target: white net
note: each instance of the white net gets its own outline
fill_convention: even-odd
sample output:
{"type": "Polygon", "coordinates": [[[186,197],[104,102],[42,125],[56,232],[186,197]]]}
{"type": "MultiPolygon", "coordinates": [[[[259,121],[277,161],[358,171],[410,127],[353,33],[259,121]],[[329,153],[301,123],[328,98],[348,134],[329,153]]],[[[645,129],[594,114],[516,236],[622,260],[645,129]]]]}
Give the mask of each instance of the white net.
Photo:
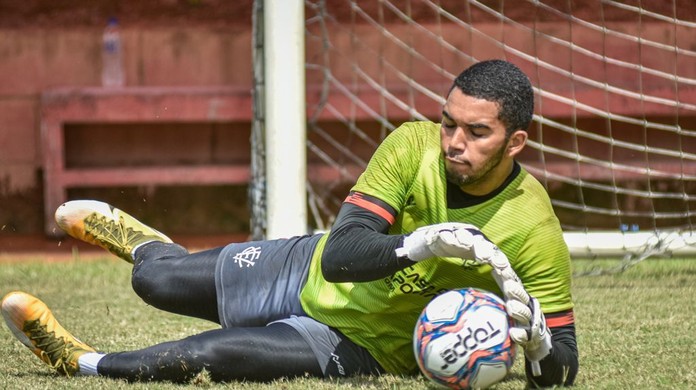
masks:
{"type": "Polygon", "coordinates": [[[693,0],[544,0],[487,1],[461,0],[350,0],[338,1],[306,0],[306,64],[308,121],[308,194],[313,224],[318,230],[329,227],[342,201],[382,138],[401,123],[413,119],[439,121],[442,103],[454,77],[473,62],[491,58],[504,58],[516,64],[530,77],[538,98],[528,144],[519,161],[546,186],[564,229],[568,232],[608,231],[654,233],[653,238],[665,231],[692,232],[696,221],[696,4],[693,0]]]}

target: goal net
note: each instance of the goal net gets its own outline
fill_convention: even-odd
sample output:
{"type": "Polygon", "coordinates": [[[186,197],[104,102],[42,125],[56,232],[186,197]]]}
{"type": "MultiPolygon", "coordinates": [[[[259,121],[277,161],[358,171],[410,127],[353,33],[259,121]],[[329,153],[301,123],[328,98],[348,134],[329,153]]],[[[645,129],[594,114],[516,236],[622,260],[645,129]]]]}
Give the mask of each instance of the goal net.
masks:
{"type": "Polygon", "coordinates": [[[363,169],[380,141],[405,120],[428,120],[439,122],[444,97],[457,73],[476,61],[499,57],[515,63],[530,77],[537,99],[527,147],[518,161],[547,188],[574,256],[630,255],[633,259],[655,254],[695,254],[696,246],[696,74],[696,4],[691,0],[518,0],[355,0],[335,1],[311,0],[305,1],[306,35],[308,198],[312,223],[316,229],[328,229],[348,190],[363,169]]]}

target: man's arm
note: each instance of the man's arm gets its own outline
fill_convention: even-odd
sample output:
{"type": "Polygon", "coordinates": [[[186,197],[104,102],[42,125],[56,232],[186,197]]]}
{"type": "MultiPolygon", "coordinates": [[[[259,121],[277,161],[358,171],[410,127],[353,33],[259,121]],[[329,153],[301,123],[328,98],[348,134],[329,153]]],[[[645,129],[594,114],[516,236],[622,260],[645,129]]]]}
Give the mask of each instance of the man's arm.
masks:
{"type": "Polygon", "coordinates": [[[329,235],[322,257],[322,271],[326,280],[332,282],[360,282],[377,280],[414,264],[408,258],[398,258],[395,253],[396,248],[402,246],[404,235],[387,235],[397,212],[390,206],[377,198],[355,192],[351,192],[344,202],[329,235]]]}

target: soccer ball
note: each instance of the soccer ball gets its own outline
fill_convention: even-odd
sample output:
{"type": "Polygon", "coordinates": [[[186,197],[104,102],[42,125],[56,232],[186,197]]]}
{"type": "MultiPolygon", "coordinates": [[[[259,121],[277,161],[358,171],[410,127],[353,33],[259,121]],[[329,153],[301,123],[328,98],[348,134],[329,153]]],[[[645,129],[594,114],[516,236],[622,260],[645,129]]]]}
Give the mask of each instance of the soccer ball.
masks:
{"type": "Polygon", "coordinates": [[[421,372],[434,383],[454,389],[483,389],[500,381],[507,375],[514,361],[516,348],[509,336],[509,328],[513,323],[511,318],[507,315],[503,301],[492,293],[474,288],[464,288],[446,292],[436,297],[426,305],[418,319],[414,333],[414,353],[421,372]]]}

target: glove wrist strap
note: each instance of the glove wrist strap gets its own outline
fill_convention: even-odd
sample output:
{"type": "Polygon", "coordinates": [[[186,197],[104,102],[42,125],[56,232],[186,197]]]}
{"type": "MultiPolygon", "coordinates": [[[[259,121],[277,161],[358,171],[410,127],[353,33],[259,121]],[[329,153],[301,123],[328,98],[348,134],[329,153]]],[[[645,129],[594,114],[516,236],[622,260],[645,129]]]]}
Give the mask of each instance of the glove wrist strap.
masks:
{"type": "Polygon", "coordinates": [[[435,256],[430,250],[425,239],[426,234],[426,230],[417,230],[412,233],[404,237],[403,245],[395,250],[397,257],[405,257],[412,261],[416,262],[435,256]]]}

